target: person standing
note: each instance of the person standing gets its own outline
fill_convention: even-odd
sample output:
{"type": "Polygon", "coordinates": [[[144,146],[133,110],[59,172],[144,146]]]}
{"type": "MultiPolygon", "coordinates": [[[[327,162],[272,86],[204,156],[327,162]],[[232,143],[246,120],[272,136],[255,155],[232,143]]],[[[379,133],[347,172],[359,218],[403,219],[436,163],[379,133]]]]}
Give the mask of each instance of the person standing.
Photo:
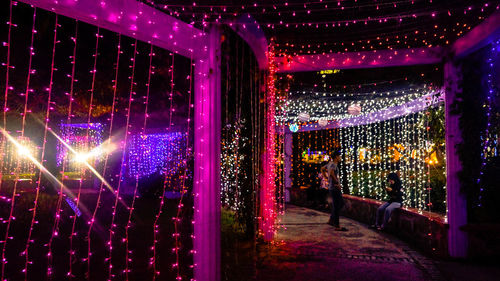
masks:
{"type": "Polygon", "coordinates": [[[320,187],[318,190],[317,196],[318,206],[321,209],[327,209],[328,204],[327,203],[327,199],[329,191],[329,179],[326,167],[327,161],[326,163],[322,163],[318,177],[320,183],[320,187]]]}
{"type": "Polygon", "coordinates": [[[328,173],[329,189],[332,200],[332,204],[331,215],[328,224],[333,225],[336,231],[347,231],[347,229],[343,227],[340,227],[339,218],[339,214],[341,209],[344,205],[344,201],[342,195],[342,189],[339,178],[339,170],[338,166],[341,161],[341,154],[339,151],[335,151],[332,156],[329,163],[325,167],[328,173]]]}
{"type": "Polygon", "coordinates": [[[397,173],[390,173],[387,178],[388,184],[386,190],[389,196],[389,201],[380,206],[377,211],[376,216],[376,220],[375,224],[371,227],[376,228],[379,230],[383,230],[386,227],[392,213],[396,209],[402,207],[402,183],[397,173]]]}

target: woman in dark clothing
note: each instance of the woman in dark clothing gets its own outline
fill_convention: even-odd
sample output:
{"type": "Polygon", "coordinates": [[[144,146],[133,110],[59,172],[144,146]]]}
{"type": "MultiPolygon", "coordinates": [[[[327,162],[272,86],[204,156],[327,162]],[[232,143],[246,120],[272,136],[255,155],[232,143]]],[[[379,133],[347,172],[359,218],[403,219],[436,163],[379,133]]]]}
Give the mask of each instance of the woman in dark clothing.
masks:
{"type": "Polygon", "coordinates": [[[389,219],[394,209],[400,208],[402,205],[402,185],[401,181],[399,177],[396,173],[390,173],[387,178],[388,183],[389,185],[385,188],[390,198],[389,201],[380,206],[377,211],[376,218],[376,224],[372,227],[375,227],[380,230],[383,230],[387,225],[389,219]]]}

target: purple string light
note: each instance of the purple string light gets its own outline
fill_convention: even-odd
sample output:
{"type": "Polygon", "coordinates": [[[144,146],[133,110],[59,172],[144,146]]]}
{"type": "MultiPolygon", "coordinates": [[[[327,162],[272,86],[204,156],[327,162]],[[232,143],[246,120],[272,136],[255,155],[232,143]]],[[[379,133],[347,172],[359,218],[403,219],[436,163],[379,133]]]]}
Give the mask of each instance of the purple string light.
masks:
{"type": "Polygon", "coordinates": [[[183,162],[183,154],[180,152],[184,150],[185,142],[184,140],[185,134],[180,132],[171,132],[173,133],[150,134],[141,134],[133,135],[129,143],[129,177],[144,177],[152,174],[156,172],[166,170],[170,174],[175,174],[178,168],[178,163],[183,162]]]}
{"type": "Polygon", "coordinates": [[[488,150],[490,143],[490,138],[489,136],[491,124],[492,98],[494,94],[494,87],[493,78],[494,66],[493,57],[497,50],[500,43],[500,40],[493,43],[490,52],[490,56],[487,61],[488,62],[489,72],[487,76],[487,84],[488,86],[486,100],[486,114],[487,122],[483,140],[482,155],[481,154],[482,160],[479,175],[476,181],[479,187],[479,191],[478,202],[477,206],[480,207],[482,206],[482,201],[484,190],[484,188],[481,183],[483,176],[485,167],[487,162],[488,154],[488,150]]]}

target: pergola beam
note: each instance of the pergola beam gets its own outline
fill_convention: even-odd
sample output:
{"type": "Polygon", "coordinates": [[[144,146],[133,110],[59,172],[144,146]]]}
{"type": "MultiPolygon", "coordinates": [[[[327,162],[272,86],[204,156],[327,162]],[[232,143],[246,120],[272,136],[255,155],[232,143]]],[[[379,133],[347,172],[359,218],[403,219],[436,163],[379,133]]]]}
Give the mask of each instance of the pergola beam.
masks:
{"type": "Polygon", "coordinates": [[[293,57],[289,59],[285,57],[277,57],[276,60],[278,63],[278,72],[285,73],[294,72],[317,71],[329,69],[344,69],[388,67],[417,65],[428,64],[434,64],[442,62],[444,49],[440,47],[427,47],[425,48],[420,48],[393,50],[383,50],[341,53],[334,53],[315,55],[305,55],[293,57]]]}
{"type": "Polygon", "coordinates": [[[268,60],[267,55],[268,49],[268,45],[266,37],[262,29],[256,21],[252,16],[248,14],[244,14],[237,19],[234,23],[230,23],[229,26],[249,45],[253,52],[259,65],[259,69],[263,70],[267,69],[268,65],[268,60]]]}
{"type": "Polygon", "coordinates": [[[206,34],[191,25],[179,20],[136,0],[120,0],[94,1],[88,0],[84,1],[68,0],[61,0],[57,1],[49,0],[20,0],[22,2],[65,16],[103,28],[146,42],[189,58],[200,59],[208,57],[206,45],[206,34]]]}
{"type": "Polygon", "coordinates": [[[459,58],[467,55],[487,45],[496,39],[500,37],[500,11],[497,11],[455,42],[452,46],[452,51],[454,56],[459,58]]]}

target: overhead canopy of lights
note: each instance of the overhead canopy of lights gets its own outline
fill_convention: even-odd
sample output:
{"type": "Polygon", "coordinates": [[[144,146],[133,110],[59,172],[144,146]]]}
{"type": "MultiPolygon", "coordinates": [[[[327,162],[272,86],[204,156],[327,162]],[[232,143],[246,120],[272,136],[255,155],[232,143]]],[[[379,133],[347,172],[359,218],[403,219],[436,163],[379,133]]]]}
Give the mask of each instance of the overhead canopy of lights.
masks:
{"type": "Polygon", "coordinates": [[[248,21],[242,22],[236,19],[245,17],[259,25],[268,38],[275,38],[277,56],[291,55],[365,51],[385,49],[400,49],[449,45],[499,8],[498,4],[487,1],[458,0],[454,1],[412,0],[358,0],[348,1],[344,0],[274,1],[258,0],[247,3],[236,3],[232,1],[215,1],[202,0],[185,3],[176,3],[157,0],[141,0],[144,2],[171,15],[201,28],[206,27],[210,23],[217,23],[235,25],[239,28],[248,28],[248,21]],[[299,31],[301,36],[295,36],[299,31]]]}
{"type": "MultiPolygon", "coordinates": [[[[398,111],[403,114],[422,110],[423,108],[415,105],[420,104],[424,105],[437,102],[434,97],[438,97],[442,96],[442,91],[438,88],[432,88],[424,85],[420,87],[411,87],[392,91],[348,94],[342,93],[308,92],[308,94],[304,91],[300,94],[307,94],[295,99],[289,99],[283,106],[283,114],[277,117],[277,120],[283,124],[297,123],[301,122],[312,123],[316,123],[322,126],[326,126],[329,121],[335,121],[344,120],[343,124],[349,124],[348,120],[358,120],[364,117],[378,121],[385,116],[391,118],[397,117],[390,114],[398,111]]],[[[291,93],[292,98],[295,93],[291,93]]],[[[364,123],[370,123],[368,120],[364,123]]]]}

